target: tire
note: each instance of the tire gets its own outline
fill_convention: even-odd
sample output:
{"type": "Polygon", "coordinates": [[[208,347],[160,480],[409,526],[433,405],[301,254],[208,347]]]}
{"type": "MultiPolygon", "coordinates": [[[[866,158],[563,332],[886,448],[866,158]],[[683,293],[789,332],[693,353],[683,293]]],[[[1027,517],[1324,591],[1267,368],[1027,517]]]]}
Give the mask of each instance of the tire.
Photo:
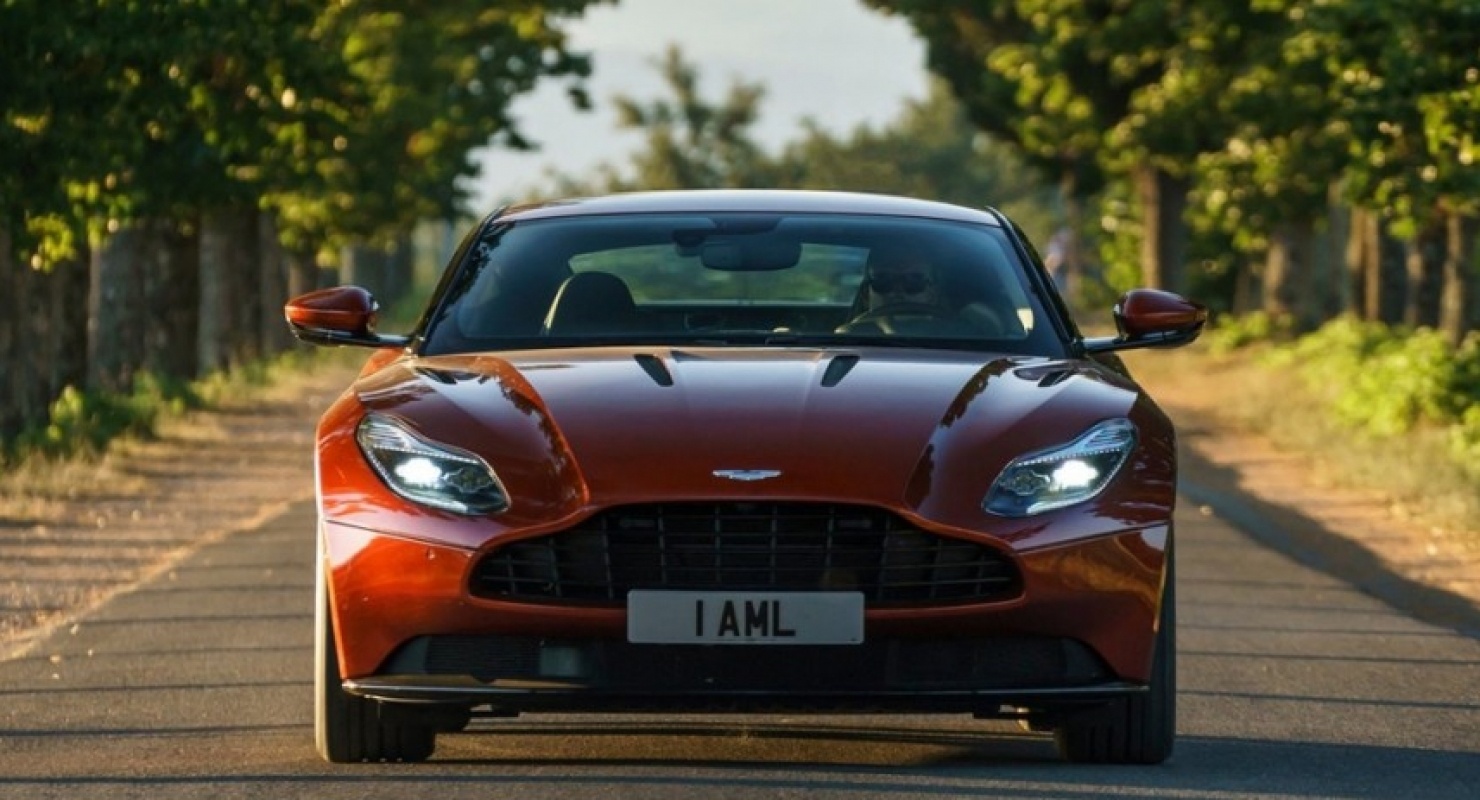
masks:
{"type": "Polygon", "coordinates": [[[319,756],[332,763],[387,761],[418,762],[428,760],[435,748],[435,730],[429,726],[387,723],[381,720],[377,702],[352,695],[342,689],[325,576],[321,566],[316,580],[315,671],[315,741],[319,756]]]}
{"type": "Polygon", "coordinates": [[[1068,719],[1054,730],[1055,741],[1062,759],[1077,763],[1152,764],[1163,763],[1172,753],[1175,737],[1176,675],[1176,622],[1174,566],[1170,546],[1167,553],[1166,579],[1148,691],[1144,694],[1120,699],[1100,708],[1068,719]]]}

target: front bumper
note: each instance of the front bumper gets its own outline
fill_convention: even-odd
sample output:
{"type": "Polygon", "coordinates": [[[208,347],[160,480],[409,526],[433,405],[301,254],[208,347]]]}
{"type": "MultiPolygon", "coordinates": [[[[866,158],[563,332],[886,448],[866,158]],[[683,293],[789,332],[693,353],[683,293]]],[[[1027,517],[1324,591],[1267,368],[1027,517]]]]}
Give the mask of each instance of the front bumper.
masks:
{"type": "Polygon", "coordinates": [[[1023,578],[1023,594],[1007,602],[866,609],[864,644],[807,647],[635,645],[626,642],[626,609],[591,605],[496,601],[471,596],[466,586],[475,551],[395,537],[327,521],[322,532],[339,658],[348,691],[385,700],[495,703],[522,708],[548,707],[569,709],[783,705],[916,708],[926,701],[971,711],[987,698],[1097,697],[1135,691],[1148,680],[1169,529],[1159,525],[1014,555],[1023,578]]]}

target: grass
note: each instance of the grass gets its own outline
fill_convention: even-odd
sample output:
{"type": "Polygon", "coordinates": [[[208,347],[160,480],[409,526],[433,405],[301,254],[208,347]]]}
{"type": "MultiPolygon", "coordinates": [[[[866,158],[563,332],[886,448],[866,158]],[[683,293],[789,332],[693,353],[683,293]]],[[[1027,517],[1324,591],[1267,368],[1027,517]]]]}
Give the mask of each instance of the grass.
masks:
{"type": "Polygon", "coordinates": [[[118,467],[131,453],[162,437],[185,441],[208,439],[221,435],[211,412],[231,408],[250,408],[254,404],[292,399],[311,383],[331,381],[348,385],[366,350],[300,348],[232,371],[215,374],[184,387],[188,401],[162,396],[151,406],[137,393],[130,399],[133,425],[115,425],[107,438],[85,424],[53,429],[75,436],[44,446],[22,447],[13,452],[0,470],[0,518],[11,524],[38,524],[59,518],[70,505],[92,499],[148,493],[147,481],[118,467]]]}

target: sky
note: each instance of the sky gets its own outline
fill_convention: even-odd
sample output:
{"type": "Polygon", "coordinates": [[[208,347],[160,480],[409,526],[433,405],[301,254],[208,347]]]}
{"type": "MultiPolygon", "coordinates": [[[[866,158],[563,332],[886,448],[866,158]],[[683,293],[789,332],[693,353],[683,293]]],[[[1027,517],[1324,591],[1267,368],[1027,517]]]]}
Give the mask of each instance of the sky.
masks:
{"type": "Polygon", "coordinates": [[[677,43],[699,73],[701,96],[714,103],[722,99],[736,80],[766,87],[754,133],[762,146],[773,152],[800,136],[802,119],[810,117],[827,130],[843,135],[860,124],[880,125],[895,118],[909,99],[923,99],[928,91],[923,48],[906,22],[874,12],[858,0],[620,0],[614,5],[591,6],[583,17],[567,25],[570,49],[591,53],[594,73],[587,84],[594,110],[584,113],[573,110],[561,81],[549,80],[512,107],[524,135],[542,145],[535,153],[486,148],[477,155],[483,174],[473,185],[475,211],[486,211],[543,183],[548,167],[577,176],[601,163],[627,164],[627,155],[640,147],[641,134],[617,131],[611,98],[620,93],[642,101],[669,97],[655,64],[670,43],[677,43]]]}

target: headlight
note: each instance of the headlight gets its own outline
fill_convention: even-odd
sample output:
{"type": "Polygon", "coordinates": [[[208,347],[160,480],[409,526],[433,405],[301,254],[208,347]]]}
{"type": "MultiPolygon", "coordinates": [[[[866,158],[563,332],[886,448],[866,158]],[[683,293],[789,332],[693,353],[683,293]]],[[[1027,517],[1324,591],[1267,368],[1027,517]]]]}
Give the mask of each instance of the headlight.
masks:
{"type": "Polygon", "coordinates": [[[390,417],[370,414],[361,421],[356,432],[356,439],[367,460],[391,489],[408,500],[437,508],[469,515],[497,513],[508,508],[509,499],[498,477],[487,463],[472,453],[426,440],[390,417]]]}
{"type": "Polygon", "coordinates": [[[1135,445],[1136,433],[1134,425],[1127,419],[1113,419],[1099,423],[1068,444],[1018,458],[1009,464],[993,484],[982,505],[988,512],[1009,517],[1023,517],[1089,500],[1101,492],[1125,462],[1135,445]]]}

